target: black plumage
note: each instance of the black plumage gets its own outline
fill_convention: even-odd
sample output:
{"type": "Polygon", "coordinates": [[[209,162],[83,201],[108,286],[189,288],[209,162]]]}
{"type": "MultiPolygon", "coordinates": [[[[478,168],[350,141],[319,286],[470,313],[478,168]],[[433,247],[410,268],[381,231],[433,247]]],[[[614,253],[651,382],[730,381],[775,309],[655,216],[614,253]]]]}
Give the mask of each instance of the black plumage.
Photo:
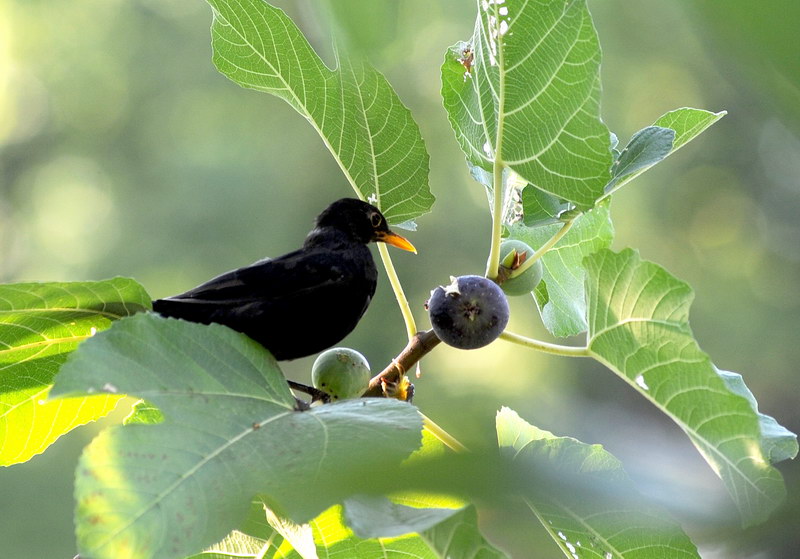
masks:
{"type": "Polygon", "coordinates": [[[182,294],[154,301],[153,309],[160,314],[206,324],[219,323],[246,334],[266,347],[279,360],[292,359],[310,355],[335,345],[353,330],[366,310],[375,292],[378,272],[367,244],[374,241],[384,242],[415,252],[414,247],[404,238],[390,231],[384,217],[377,208],[363,201],[345,198],[334,202],[315,219],[315,227],[308,235],[300,249],[277,258],[261,260],[251,265],[228,272],[182,294]]]}

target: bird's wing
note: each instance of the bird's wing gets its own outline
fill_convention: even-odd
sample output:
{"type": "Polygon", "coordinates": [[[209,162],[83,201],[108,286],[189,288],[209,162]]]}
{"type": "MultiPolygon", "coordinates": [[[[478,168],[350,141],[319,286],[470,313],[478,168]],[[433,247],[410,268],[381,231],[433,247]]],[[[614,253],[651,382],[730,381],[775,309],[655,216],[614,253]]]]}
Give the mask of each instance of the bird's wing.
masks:
{"type": "Polygon", "coordinates": [[[263,301],[301,296],[309,289],[322,289],[335,286],[344,279],[344,273],[340,267],[328,265],[304,251],[299,250],[272,260],[261,260],[249,266],[228,272],[214,278],[184,293],[167,298],[168,301],[177,301],[189,303],[213,303],[225,305],[236,305],[257,299],[263,301]]]}

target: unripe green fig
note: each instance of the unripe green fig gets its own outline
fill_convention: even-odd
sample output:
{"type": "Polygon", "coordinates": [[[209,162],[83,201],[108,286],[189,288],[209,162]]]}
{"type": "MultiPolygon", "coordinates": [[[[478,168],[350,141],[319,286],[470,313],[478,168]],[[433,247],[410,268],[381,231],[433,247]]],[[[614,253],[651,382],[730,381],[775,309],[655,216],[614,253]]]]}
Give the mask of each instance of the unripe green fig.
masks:
{"type": "MultiPolygon", "coordinates": [[[[543,271],[541,260],[537,260],[519,276],[506,279],[501,284],[501,288],[507,295],[512,296],[526,295],[533,291],[542,279],[543,271]]],[[[531,257],[535,251],[528,245],[521,240],[510,239],[502,242],[500,250],[501,263],[507,273],[512,273],[514,269],[523,264],[525,260],[531,257]]]]}
{"type": "Polygon", "coordinates": [[[507,325],[509,317],[509,306],[505,295],[496,283],[484,277],[471,275],[452,278],[452,284],[434,289],[428,302],[429,314],[433,330],[442,341],[451,346],[462,349],[474,349],[487,345],[496,339],[507,325]]]}
{"type": "Polygon", "coordinates": [[[371,376],[369,365],[365,357],[361,353],[349,348],[340,347],[328,349],[319,355],[312,366],[312,385],[330,396],[332,400],[355,398],[366,392],[371,376]]]}

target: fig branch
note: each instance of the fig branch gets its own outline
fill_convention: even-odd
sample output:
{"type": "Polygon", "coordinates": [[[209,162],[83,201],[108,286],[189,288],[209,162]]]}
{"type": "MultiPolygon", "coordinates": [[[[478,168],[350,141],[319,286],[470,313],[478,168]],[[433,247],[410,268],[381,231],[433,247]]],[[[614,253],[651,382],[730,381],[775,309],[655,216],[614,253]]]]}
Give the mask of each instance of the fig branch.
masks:
{"type": "Polygon", "coordinates": [[[438,336],[431,330],[417,332],[399,355],[382,371],[370,380],[368,389],[363,396],[370,397],[379,397],[383,395],[383,383],[397,383],[413,365],[440,343],[438,336]]]}

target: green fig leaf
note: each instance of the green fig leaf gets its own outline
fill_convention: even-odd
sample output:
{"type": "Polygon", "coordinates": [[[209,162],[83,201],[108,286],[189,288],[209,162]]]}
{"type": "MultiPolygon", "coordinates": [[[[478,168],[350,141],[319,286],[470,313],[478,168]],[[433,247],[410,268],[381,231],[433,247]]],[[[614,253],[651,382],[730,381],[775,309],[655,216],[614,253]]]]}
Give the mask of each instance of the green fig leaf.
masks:
{"type": "MultiPolygon", "coordinates": [[[[544,325],[554,336],[565,337],[577,334],[587,329],[584,278],[585,274],[581,265],[584,257],[610,245],[613,239],[613,227],[608,206],[600,205],[578,217],[569,232],[550,250],[541,259],[543,267],[543,278],[534,292],[534,297],[538,305],[544,325]]],[[[510,238],[520,240],[537,249],[553,236],[564,224],[559,223],[540,227],[527,227],[522,224],[515,224],[510,230],[510,238]]]]}
{"type": "Polygon", "coordinates": [[[64,361],[80,342],[109,327],[114,320],[150,309],[150,297],[140,285],[131,279],[117,278],[96,282],[48,283],[27,283],[0,285],[0,466],[21,463],[42,452],[61,436],[76,427],[105,416],[113,410],[121,397],[108,392],[100,395],[78,397],[51,402],[46,401],[53,379],[64,361]]]}
{"type": "Polygon", "coordinates": [[[500,450],[537,476],[547,471],[558,476],[558,489],[554,491],[544,487],[525,494],[524,500],[566,557],[628,558],[641,557],[700,558],[697,550],[675,521],[663,510],[646,502],[638,493],[617,459],[599,445],[589,445],[568,437],[559,437],[530,425],[509,408],[504,408],[497,414],[496,425],[500,450]],[[589,486],[592,492],[580,489],[589,486]]]}
{"type": "Polygon", "coordinates": [[[783,457],[793,452],[783,443],[775,446],[773,437],[765,444],[761,429],[762,419],[739,387],[732,390],[694,339],[688,323],[688,312],[693,296],[691,288],[654,263],[643,261],[635,251],[628,249],[618,253],[602,250],[585,258],[588,317],[588,353],[616,373],[679,425],[686,433],[729,491],[746,526],[763,521],[785,498],[785,489],[781,475],[769,462],[770,454],[783,457]]]}
{"type": "Polygon", "coordinates": [[[623,151],[615,159],[612,178],[606,186],[606,190],[609,195],[637,177],[656,164],[675,152],[727,114],[725,110],[716,113],[694,108],[681,108],[669,112],[657,119],[653,125],[637,132],[623,151]]]}
{"type": "Polygon", "coordinates": [[[371,66],[337,56],[338,67],[332,70],[326,66],[291,19],[282,11],[261,0],[241,0],[234,2],[207,0],[213,10],[212,38],[213,60],[219,71],[237,84],[282,98],[311,123],[337,162],[359,197],[379,207],[392,225],[407,222],[429,211],[434,201],[428,185],[429,157],[417,124],[384,77],[371,66]]]}
{"type": "Polygon", "coordinates": [[[472,37],[448,48],[442,68],[442,96],[451,126],[469,163],[492,173],[495,163],[509,167],[535,187],[585,209],[594,205],[610,178],[611,156],[609,131],[599,116],[601,48],[585,1],[543,1],[507,0],[503,2],[478,1],[478,15],[472,37]]]}
{"type": "Polygon", "coordinates": [[[263,498],[274,512],[298,522],[305,522],[333,504],[359,491],[365,475],[397,468],[421,443],[422,420],[416,409],[406,403],[387,399],[361,399],[315,407],[307,411],[295,411],[296,401],[271,353],[249,338],[219,324],[204,325],[144,314],[119,321],[115,326],[85,342],[64,365],[51,394],[55,396],[97,392],[112,386],[117,392],[143,398],[163,414],[163,421],[156,424],[135,423],[106,429],[85,449],[76,472],[77,532],[80,554],[96,558],[128,556],[151,558],[183,556],[199,551],[240,527],[255,496],[263,498]]]}

